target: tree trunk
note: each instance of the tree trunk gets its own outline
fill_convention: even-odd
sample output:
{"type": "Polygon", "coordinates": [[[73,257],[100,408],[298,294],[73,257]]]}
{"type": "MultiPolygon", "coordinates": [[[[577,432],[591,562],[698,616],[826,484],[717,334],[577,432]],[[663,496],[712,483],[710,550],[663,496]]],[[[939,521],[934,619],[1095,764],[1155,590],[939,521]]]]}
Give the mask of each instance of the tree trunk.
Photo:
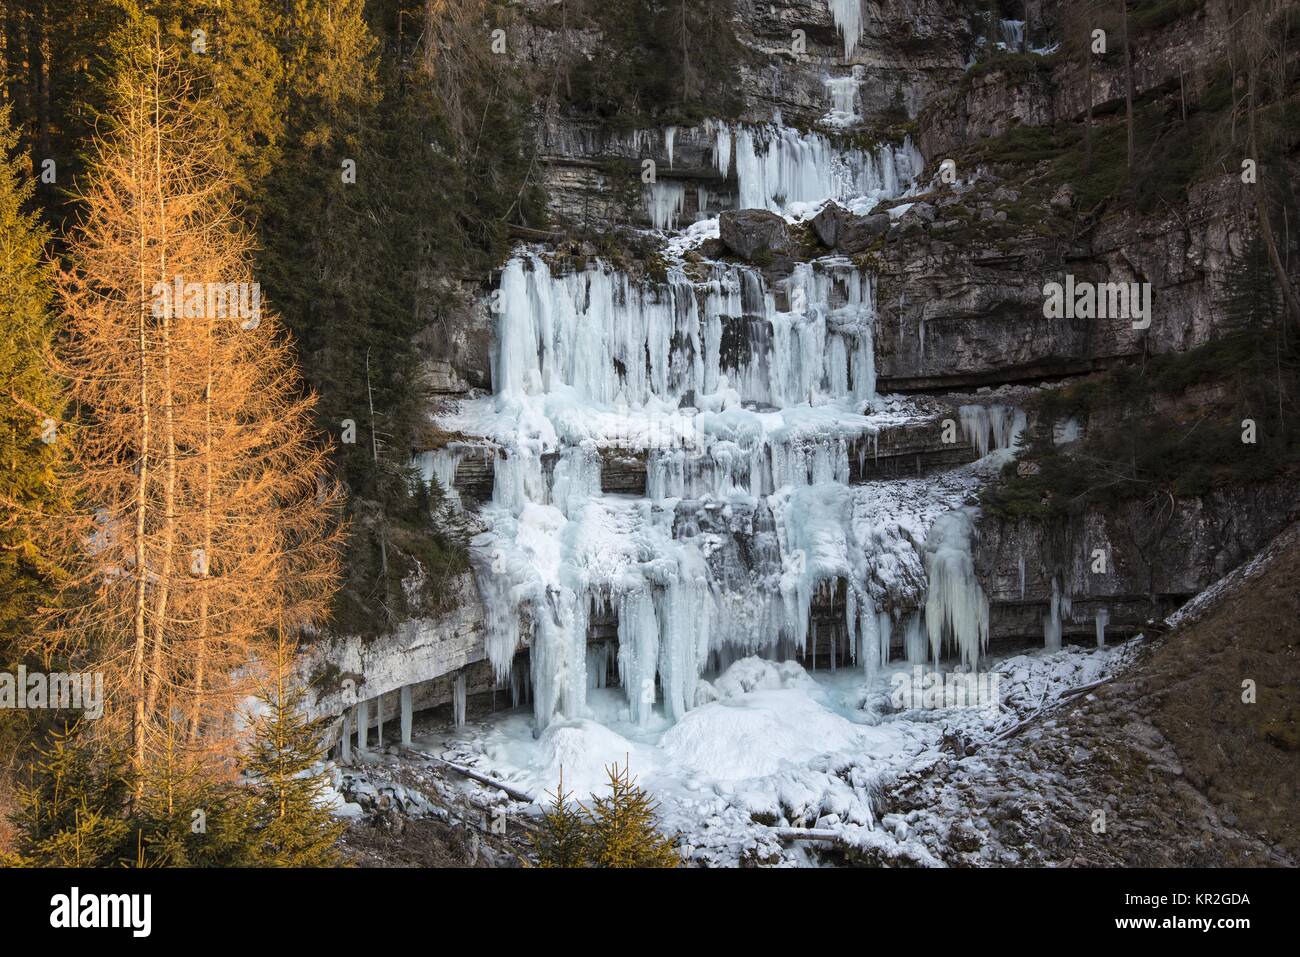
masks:
{"type": "MultiPolygon", "coordinates": [[[[148,568],[146,542],[148,501],[148,485],[150,477],[151,431],[148,352],[149,290],[146,273],[147,229],[143,203],[136,210],[139,250],[138,254],[139,310],[138,330],[140,419],[138,440],[139,460],[135,508],[135,599],[133,616],[134,640],[131,677],[133,703],[131,732],[133,769],[136,774],[135,797],[141,796],[143,788],[145,701],[145,653],[147,637],[146,609],[148,568]]],[[[134,106],[143,114],[143,107],[141,103],[134,106]]]]}
{"type": "Polygon", "coordinates": [[[1127,0],[1120,0],[1120,5],[1122,28],[1122,39],[1124,51],[1125,81],[1125,97],[1127,140],[1127,168],[1132,173],[1135,156],[1133,108],[1133,86],[1132,59],[1129,38],[1127,4],[1127,0]]]}
{"type": "MultiPolygon", "coordinates": [[[[162,554],[158,564],[158,589],[155,601],[151,671],[146,711],[152,715],[156,707],[163,674],[163,649],[167,637],[166,618],[171,586],[176,527],[176,458],[174,388],[172,380],[171,343],[172,321],[177,304],[173,302],[163,312],[161,327],[163,426],[165,449],[163,536],[162,554]]],[[[154,124],[154,170],[156,190],[159,242],[157,280],[167,283],[167,211],[163,185],[161,154],[160,78],[156,71],[152,88],[154,124]]]]}

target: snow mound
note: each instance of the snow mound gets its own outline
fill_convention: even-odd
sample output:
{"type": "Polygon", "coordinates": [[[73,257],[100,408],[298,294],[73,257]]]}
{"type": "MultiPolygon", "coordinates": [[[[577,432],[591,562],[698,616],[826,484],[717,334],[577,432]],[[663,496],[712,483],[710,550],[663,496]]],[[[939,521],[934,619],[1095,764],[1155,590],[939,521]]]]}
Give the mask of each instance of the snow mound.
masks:
{"type": "Polygon", "coordinates": [[[607,768],[615,764],[630,767],[634,776],[640,777],[652,771],[657,763],[653,750],[641,747],[604,725],[587,719],[549,726],[541,738],[539,751],[531,767],[535,783],[534,794],[539,797],[545,792],[554,793],[563,771],[564,790],[572,792],[577,799],[585,801],[591,795],[608,794],[607,768]]]}
{"type": "Polygon", "coordinates": [[[732,699],[759,690],[776,690],[790,688],[802,688],[809,691],[815,690],[818,686],[797,661],[787,661],[778,663],[762,659],[756,656],[750,656],[736,661],[712,683],[718,699],[732,699]]]}
{"type": "Polygon", "coordinates": [[[669,761],[717,781],[739,781],[773,775],[784,767],[805,764],[822,753],[863,748],[869,730],[825,708],[801,689],[755,690],[693,709],[664,735],[659,745],[669,761]]]}

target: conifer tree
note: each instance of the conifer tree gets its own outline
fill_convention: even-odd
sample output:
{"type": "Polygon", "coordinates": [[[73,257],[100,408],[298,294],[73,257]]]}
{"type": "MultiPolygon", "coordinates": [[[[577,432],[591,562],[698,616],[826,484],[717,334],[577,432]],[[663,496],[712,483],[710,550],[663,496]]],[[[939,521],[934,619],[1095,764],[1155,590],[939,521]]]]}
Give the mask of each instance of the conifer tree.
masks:
{"type": "Polygon", "coordinates": [[[570,868],[587,866],[588,838],[585,816],[580,806],[571,801],[572,793],[564,790],[562,769],[560,779],[549,808],[543,814],[539,830],[534,840],[534,849],[538,856],[541,868],[570,868]]]}
{"type": "Polygon", "coordinates": [[[76,867],[111,866],[123,861],[131,844],[132,829],[125,813],[131,789],[128,756],[84,735],[84,724],[72,724],[52,732],[48,746],[38,750],[29,783],[19,791],[14,821],[18,830],[15,853],[0,861],[7,866],[76,867]]]}
{"type": "Polygon", "coordinates": [[[325,755],[319,723],[308,720],[304,714],[305,692],[289,672],[292,651],[281,629],[272,675],[257,697],[264,711],[256,721],[254,738],[243,765],[256,796],[252,817],[258,863],[271,866],[298,867],[319,867],[336,865],[340,861],[335,845],[345,826],[320,802],[328,781],[316,767],[325,755]]]}
{"type": "Polygon", "coordinates": [[[1273,274],[1264,241],[1257,230],[1247,241],[1242,249],[1229,255],[1218,288],[1218,302],[1224,312],[1227,327],[1232,330],[1259,332],[1274,325],[1281,312],[1273,274]]]}
{"type": "Polygon", "coordinates": [[[657,803],[631,777],[629,768],[616,763],[606,768],[610,795],[594,798],[590,809],[576,802],[570,804],[571,793],[564,790],[562,776],[549,808],[543,814],[540,829],[532,842],[541,867],[652,868],[671,868],[681,865],[681,859],[675,848],[675,840],[660,833],[656,826],[657,803]]]}
{"type": "Polygon", "coordinates": [[[680,866],[681,859],[674,847],[674,840],[658,832],[655,817],[658,806],[630,775],[630,767],[614,764],[606,769],[611,793],[608,797],[595,798],[589,813],[589,862],[591,866],[606,868],[662,868],[680,866]]]}
{"type": "Polygon", "coordinates": [[[12,664],[16,634],[31,627],[29,619],[56,574],[56,557],[49,554],[38,517],[62,508],[56,469],[63,405],[58,387],[45,362],[54,325],[50,311],[51,268],[43,253],[47,235],[34,214],[27,210],[35,189],[12,156],[18,137],[9,124],[10,109],[0,106],[0,331],[0,487],[0,665],[12,664]]]}
{"type": "Polygon", "coordinates": [[[231,180],[252,220],[260,212],[266,180],[281,158],[285,133],[286,100],[283,62],[276,41],[283,29],[282,5],[268,0],[225,0],[214,12],[214,31],[210,49],[211,93],[209,98],[222,129],[231,180]]]}
{"type": "Polygon", "coordinates": [[[39,635],[43,651],[88,656],[103,667],[108,698],[102,733],[130,735],[137,792],[150,780],[148,761],[173,743],[177,710],[186,714],[186,743],[195,762],[209,751],[228,752],[234,706],[250,689],[249,663],[280,620],[297,629],[321,621],[337,577],[337,488],[324,479],[327,449],[317,443],[311,425],[312,398],[303,394],[289,344],[252,278],[250,242],[232,209],[232,182],[217,156],[222,141],[196,101],[191,79],[155,28],[153,43],[125,42],[113,97],[112,127],[91,151],[88,176],[80,198],[86,213],[69,246],[70,267],[56,283],[69,334],[59,354],[59,369],[71,383],[77,422],[66,481],[87,511],[57,529],[75,559],[75,572],[62,590],[63,606],[39,635]]]}

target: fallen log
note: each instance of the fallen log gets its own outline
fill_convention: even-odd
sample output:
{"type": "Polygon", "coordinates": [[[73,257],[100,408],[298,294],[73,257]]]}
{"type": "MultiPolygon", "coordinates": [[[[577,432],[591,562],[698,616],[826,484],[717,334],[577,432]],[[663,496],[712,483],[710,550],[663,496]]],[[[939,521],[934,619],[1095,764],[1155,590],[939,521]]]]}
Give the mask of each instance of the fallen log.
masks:
{"type": "Polygon", "coordinates": [[[481,784],[502,791],[514,800],[529,804],[535,803],[535,798],[531,795],[510,785],[468,768],[458,765],[420,750],[419,754],[462,776],[481,784]]]}
{"type": "Polygon", "coordinates": [[[774,835],[779,839],[786,842],[803,841],[818,841],[844,844],[848,844],[839,832],[827,829],[799,828],[786,827],[782,828],[773,828],[774,835]]]}
{"type": "Polygon", "coordinates": [[[1112,681],[1114,677],[1109,677],[1062,692],[1058,699],[1064,699],[1084,694],[1093,690],[1112,681]]]}
{"type": "Polygon", "coordinates": [[[1112,676],[1103,679],[1073,688],[1060,693],[1057,698],[1050,702],[1041,702],[1038,708],[1018,723],[993,737],[990,741],[997,742],[1006,740],[1017,735],[1033,722],[1053,710],[1052,706],[1064,700],[1087,693],[1113,680],[1112,676]]]}

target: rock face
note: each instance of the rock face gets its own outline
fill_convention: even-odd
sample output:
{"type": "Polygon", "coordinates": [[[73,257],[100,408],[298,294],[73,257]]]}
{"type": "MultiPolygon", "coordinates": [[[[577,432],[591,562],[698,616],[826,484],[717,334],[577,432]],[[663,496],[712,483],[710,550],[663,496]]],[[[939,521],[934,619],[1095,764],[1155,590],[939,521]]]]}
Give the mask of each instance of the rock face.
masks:
{"type": "Polygon", "coordinates": [[[1130,501],[1112,510],[1089,509],[1079,520],[1054,522],[984,515],[973,552],[976,570],[992,605],[991,628],[993,638],[1041,634],[1042,616],[1053,595],[1053,578],[1060,594],[1073,597],[1073,614],[1063,617],[1063,634],[1086,638],[1094,634],[1097,609],[1108,609],[1112,633],[1133,634],[1153,619],[1157,620],[1240,565],[1300,516],[1300,490],[1291,483],[1280,481],[1170,502],[1130,501]]]}
{"type": "MultiPolygon", "coordinates": [[[[313,701],[309,710],[312,716],[338,716],[360,701],[370,701],[369,718],[376,723],[380,711],[374,700],[382,697],[385,717],[391,720],[399,714],[398,690],[411,686],[416,710],[437,706],[451,700],[451,675],[467,667],[472,678],[470,694],[492,689],[491,668],[473,667],[485,661],[485,611],[472,575],[465,573],[446,586],[454,594],[453,611],[441,616],[403,620],[394,631],[370,640],[356,635],[332,636],[305,649],[302,668],[312,679],[313,701]]],[[[332,732],[337,736],[342,724],[337,721],[332,732]]],[[[392,733],[396,741],[396,721],[392,733]]]]}
{"type": "MultiPolygon", "coordinates": [[[[989,219],[977,224],[979,200],[971,193],[948,192],[933,199],[933,223],[914,207],[901,218],[878,257],[880,322],[893,334],[878,339],[878,368],[882,389],[899,391],[991,385],[1081,373],[1104,367],[1123,357],[1185,350],[1208,341],[1221,328],[1222,314],[1216,301],[1231,251],[1239,249],[1249,227],[1240,181],[1231,174],[1194,185],[1185,211],[1167,210],[1143,217],[1131,212],[1103,216],[1088,235],[1077,240],[1040,234],[989,219]],[[1150,284],[1151,323],[1139,329],[1132,318],[1048,318],[1044,313],[1046,284],[1063,282],[1068,273],[1081,281],[1150,284]]],[[[1034,214],[1050,222],[1050,202],[1034,214]]],[[[989,181],[989,192],[1006,187],[989,181]]]]}
{"type": "Polygon", "coordinates": [[[721,215],[719,223],[721,240],[729,250],[747,262],[755,262],[763,258],[788,251],[791,244],[785,220],[780,216],[767,210],[749,209],[735,212],[727,211],[721,215]]]}
{"type": "Polygon", "coordinates": [[[425,286],[440,293],[436,299],[436,317],[415,340],[423,358],[420,370],[420,384],[428,394],[435,396],[460,396],[472,389],[489,389],[491,385],[490,361],[493,331],[490,312],[483,298],[482,289],[475,283],[453,281],[441,276],[428,276],[425,286]]]}

